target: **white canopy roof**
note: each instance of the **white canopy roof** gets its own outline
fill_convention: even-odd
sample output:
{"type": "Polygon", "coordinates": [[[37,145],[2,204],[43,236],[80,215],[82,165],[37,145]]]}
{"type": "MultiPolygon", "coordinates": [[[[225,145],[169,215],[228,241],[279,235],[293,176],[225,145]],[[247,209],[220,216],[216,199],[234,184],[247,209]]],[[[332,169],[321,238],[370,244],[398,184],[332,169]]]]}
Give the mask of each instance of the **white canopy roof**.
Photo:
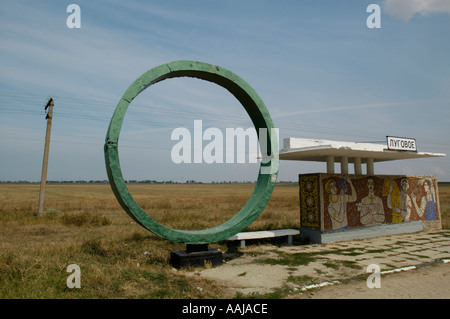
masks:
{"type": "Polygon", "coordinates": [[[333,156],[335,162],[340,162],[343,157],[347,158],[349,163],[353,163],[355,158],[360,159],[361,163],[366,163],[367,159],[371,159],[375,162],[388,161],[406,159],[433,157],[443,157],[447,154],[436,153],[400,151],[388,150],[386,145],[381,144],[337,141],[315,139],[293,138],[286,138],[283,142],[283,148],[279,153],[279,159],[284,160],[310,161],[327,162],[327,158],[333,156]]]}

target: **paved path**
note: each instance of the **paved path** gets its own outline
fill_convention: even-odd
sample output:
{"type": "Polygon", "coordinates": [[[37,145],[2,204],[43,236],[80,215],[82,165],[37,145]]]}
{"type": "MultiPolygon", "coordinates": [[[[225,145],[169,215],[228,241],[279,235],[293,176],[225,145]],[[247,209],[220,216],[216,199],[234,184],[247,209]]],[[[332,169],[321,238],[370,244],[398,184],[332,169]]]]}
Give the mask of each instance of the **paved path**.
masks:
{"type": "MultiPolygon", "coordinates": [[[[301,245],[285,246],[278,247],[270,244],[258,245],[250,245],[238,251],[242,254],[218,267],[191,272],[191,274],[214,280],[228,289],[228,295],[223,297],[233,297],[237,291],[245,295],[252,294],[265,294],[280,288],[289,292],[289,297],[305,297],[318,296],[320,290],[332,288],[320,288],[318,291],[315,285],[326,285],[330,283],[330,287],[355,284],[349,279],[362,278],[358,283],[367,290],[366,278],[373,273],[368,271],[369,265],[377,265],[382,273],[380,282],[387,284],[387,278],[391,279],[399,275],[384,275],[383,271],[399,271],[403,269],[402,273],[407,273],[413,276],[424,269],[428,272],[433,272],[433,265],[437,266],[443,275],[437,276],[435,285],[439,285],[439,278],[442,278],[442,286],[445,292],[450,290],[450,276],[445,276],[450,269],[450,234],[450,230],[438,230],[436,231],[396,235],[367,239],[326,244],[301,245]]],[[[339,287],[340,294],[334,294],[332,298],[351,297],[339,287]]],[[[395,296],[402,298],[399,294],[387,295],[387,289],[383,289],[386,296],[395,296]]],[[[431,296],[424,291],[423,297],[431,296]]],[[[373,295],[377,289],[371,289],[373,295]]],[[[416,286],[421,285],[418,281],[416,286]]]]}

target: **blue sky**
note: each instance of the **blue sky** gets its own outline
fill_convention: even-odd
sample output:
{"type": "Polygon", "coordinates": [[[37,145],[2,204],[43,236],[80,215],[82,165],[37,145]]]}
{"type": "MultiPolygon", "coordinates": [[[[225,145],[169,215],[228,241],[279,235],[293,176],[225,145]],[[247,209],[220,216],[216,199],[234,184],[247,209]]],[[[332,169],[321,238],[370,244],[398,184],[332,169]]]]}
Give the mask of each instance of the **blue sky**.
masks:
{"type": "MultiPolygon", "coordinates": [[[[268,109],[276,127],[280,129],[280,144],[285,137],[296,137],[385,143],[386,135],[416,138],[419,151],[450,154],[450,58],[450,6],[448,1],[367,0],[322,1],[17,1],[3,0],[0,5],[0,180],[40,181],[46,124],[43,107],[51,95],[55,101],[48,174],[48,180],[107,180],[103,154],[103,145],[109,121],[120,98],[129,85],[144,72],[161,64],[177,60],[194,60],[221,66],[241,76],[258,92],[268,109]],[[368,29],[366,7],[373,2],[381,6],[381,29],[368,29]],[[73,2],[81,7],[81,29],[68,29],[66,7],[73,2]]],[[[195,119],[202,119],[204,128],[253,127],[242,106],[230,94],[216,85],[196,79],[179,78],[159,82],[139,95],[129,107],[118,145],[124,178],[187,181],[256,180],[259,164],[173,164],[169,153],[176,142],[169,138],[176,127],[192,128],[195,119]]],[[[376,174],[436,174],[440,181],[450,181],[450,160],[446,157],[398,161],[376,164],[376,174]]],[[[325,171],[325,164],[281,161],[279,179],[296,181],[299,173],[325,171]]]]}

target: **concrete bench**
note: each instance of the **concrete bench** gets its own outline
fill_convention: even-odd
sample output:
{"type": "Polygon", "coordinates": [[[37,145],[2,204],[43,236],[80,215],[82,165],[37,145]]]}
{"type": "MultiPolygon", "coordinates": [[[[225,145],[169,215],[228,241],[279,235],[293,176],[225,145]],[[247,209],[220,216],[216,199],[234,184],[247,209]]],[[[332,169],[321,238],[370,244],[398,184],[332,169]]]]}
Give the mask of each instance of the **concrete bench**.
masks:
{"type": "Polygon", "coordinates": [[[245,240],[260,239],[282,237],[287,236],[287,244],[290,245],[292,244],[292,236],[300,234],[300,231],[295,229],[281,229],[279,230],[260,231],[248,232],[241,232],[227,239],[229,241],[240,241],[241,248],[245,248],[245,240]]]}

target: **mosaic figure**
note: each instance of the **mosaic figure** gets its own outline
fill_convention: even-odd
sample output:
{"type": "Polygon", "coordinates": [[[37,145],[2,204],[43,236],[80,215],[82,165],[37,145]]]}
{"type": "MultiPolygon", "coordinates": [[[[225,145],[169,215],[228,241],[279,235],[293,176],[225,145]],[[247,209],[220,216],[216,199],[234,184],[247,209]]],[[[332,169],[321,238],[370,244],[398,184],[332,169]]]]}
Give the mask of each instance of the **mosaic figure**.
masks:
{"type": "Polygon", "coordinates": [[[401,193],[395,181],[389,178],[384,180],[383,189],[383,196],[387,196],[386,201],[388,208],[392,210],[392,223],[398,223],[402,222],[401,207],[401,193]]]}
{"type": "Polygon", "coordinates": [[[329,215],[331,219],[332,229],[348,228],[347,209],[347,203],[350,203],[356,201],[357,197],[355,189],[349,177],[339,179],[337,183],[334,179],[330,179],[325,185],[325,190],[329,195],[329,203],[327,209],[329,215]],[[349,186],[351,190],[351,194],[349,196],[347,193],[349,186]],[[341,188],[338,194],[338,186],[341,188]]]}
{"type": "Polygon", "coordinates": [[[375,183],[374,179],[370,177],[367,180],[368,195],[366,197],[362,198],[361,202],[357,204],[357,209],[360,214],[360,221],[364,226],[369,225],[380,224],[385,221],[385,217],[383,204],[381,198],[375,195],[375,183]]]}
{"type": "Polygon", "coordinates": [[[417,200],[417,195],[414,191],[411,196],[412,200],[417,213],[422,219],[424,215],[426,220],[437,220],[437,212],[436,197],[433,184],[428,178],[422,181],[425,194],[421,199],[420,206],[418,205],[417,200]]]}
{"type": "Polygon", "coordinates": [[[410,197],[407,192],[409,188],[409,183],[407,179],[403,178],[401,181],[400,198],[400,202],[401,206],[400,210],[401,210],[402,221],[408,221],[410,220],[412,205],[413,205],[410,197]]]}

